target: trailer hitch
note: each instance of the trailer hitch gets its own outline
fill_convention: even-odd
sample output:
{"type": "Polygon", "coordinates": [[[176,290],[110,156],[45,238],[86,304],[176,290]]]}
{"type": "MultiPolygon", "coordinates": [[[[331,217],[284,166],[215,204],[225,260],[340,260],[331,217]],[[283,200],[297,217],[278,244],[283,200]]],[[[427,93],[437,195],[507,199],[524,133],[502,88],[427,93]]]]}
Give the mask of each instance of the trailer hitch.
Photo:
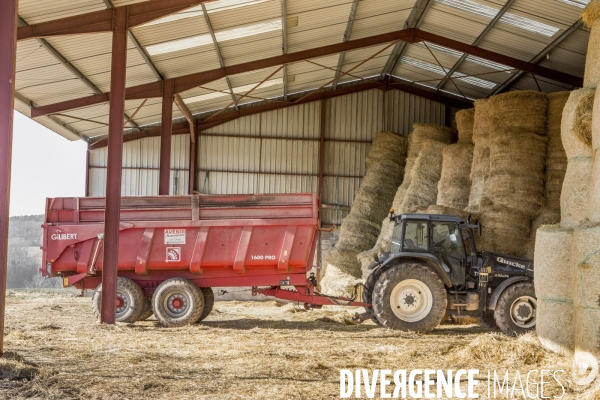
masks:
{"type": "Polygon", "coordinates": [[[364,322],[373,318],[373,313],[369,311],[366,311],[368,312],[358,313],[354,313],[356,314],[352,317],[352,321],[359,324],[364,322]]]}

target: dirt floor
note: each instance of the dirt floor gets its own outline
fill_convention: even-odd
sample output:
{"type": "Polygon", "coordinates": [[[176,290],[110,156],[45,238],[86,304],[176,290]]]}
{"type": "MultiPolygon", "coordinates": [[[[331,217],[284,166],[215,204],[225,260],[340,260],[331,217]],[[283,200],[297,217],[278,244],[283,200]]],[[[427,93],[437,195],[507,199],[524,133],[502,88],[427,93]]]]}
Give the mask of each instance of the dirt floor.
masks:
{"type": "MultiPolygon", "coordinates": [[[[268,399],[330,399],[340,397],[340,369],[408,369],[479,369],[482,382],[477,387],[481,398],[487,398],[487,370],[496,370],[500,376],[509,371],[511,385],[517,369],[523,378],[532,370],[565,370],[558,375],[567,389],[563,399],[599,398],[600,392],[571,384],[571,360],[545,351],[533,335],[510,339],[496,331],[476,325],[443,325],[430,334],[422,335],[385,330],[370,323],[351,325],[349,310],[342,308],[304,312],[294,304],[281,304],[274,301],[260,302],[217,302],[212,314],[202,324],[176,329],[160,327],[153,319],[131,325],[105,326],[96,323],[91,312],[91,298],[78,297],[72,292],[44,293],[11,292],[6,300],[5,357],[0,360],[0,398],[169,399],[234,399],[239,398],[268,399]]],[[[557,383],[545,388],[544,396],[561,396],[563,390],[557,383]]],[[[540,377],[533,372],[531,383],[540,377]]],[[[515,392],[515,398],[523,398],[521,392],[515,392]]]]}

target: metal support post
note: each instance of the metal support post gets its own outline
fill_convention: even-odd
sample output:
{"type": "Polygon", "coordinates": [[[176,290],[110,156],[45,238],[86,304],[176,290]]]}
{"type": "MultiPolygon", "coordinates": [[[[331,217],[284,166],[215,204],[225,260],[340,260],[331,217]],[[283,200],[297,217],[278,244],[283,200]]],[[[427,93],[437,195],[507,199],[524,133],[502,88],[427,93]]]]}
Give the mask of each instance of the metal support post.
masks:
{"type": "Polygon", "coordinates": [[[0,194],[0,318],[0,356],[3,352],[6,282],[8,246],[10,187],[13,118],[16,59],[18,0],[8,0],[3,2],[0,8],[0,53],[3,57],[0,61],[0,194]]]}
{"type": "Polygon", "coordinates": [[[125,99],[128,17],[126,8],[114,9],[112,41],[111,82],[111,92],[109,110],[108,158],[107,167],[105,224],[102,275],[102,287],[101,322],[114,325],[116,318],[115,310],[119,237],[122,169],[123,130],[125,99]]]}
{"type": "Polygon", "coordinates": [[[195,121],[192,123],[190,123],[190,151],[189,174],[189,194],[194,194],[196,178],[196,174],[197,152],[198,147],[196,143],[197,125],[195,121]]]}
{"type": "Polygon", "coordinates": [[[173,80],[165,80],[163,86],[162,109],[162,123],[160,157],[159,188],[159,195],[169,195],[170,187],[170,175],[171,153],[172,124],[173,92],[173,80]]]}

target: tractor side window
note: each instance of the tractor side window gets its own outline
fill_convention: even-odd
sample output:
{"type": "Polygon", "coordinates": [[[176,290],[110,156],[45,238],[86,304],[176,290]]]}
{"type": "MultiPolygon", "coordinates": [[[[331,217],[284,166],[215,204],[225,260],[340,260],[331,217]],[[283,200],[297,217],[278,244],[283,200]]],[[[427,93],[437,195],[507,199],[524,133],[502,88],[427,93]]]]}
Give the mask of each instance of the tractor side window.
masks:
{"type": "Polygon", "coordinates": [[[402,245],[401,241],[402,239],[402,232],[403,224],[401,223],[396,223],[394,227],[392,238],[391,249],[389,250],[393,253],[397,253],[400,252],[402,245]]]}
{"type": "Polygon", "coordinates": [[[416,221],[412,222],[408,221],[410,222],[406,222],[406,227],[403,245],[403,249],[407,251],[428,251],[428,228],[426,222],[422,222],[416,221]]]}

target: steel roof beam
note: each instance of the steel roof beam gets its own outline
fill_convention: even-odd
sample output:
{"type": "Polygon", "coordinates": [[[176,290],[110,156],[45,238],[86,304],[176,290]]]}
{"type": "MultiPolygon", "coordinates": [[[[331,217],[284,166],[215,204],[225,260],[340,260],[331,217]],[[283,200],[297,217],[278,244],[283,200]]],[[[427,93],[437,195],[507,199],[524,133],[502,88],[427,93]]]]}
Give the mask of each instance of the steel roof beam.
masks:
{"type": "MultiPolygon", "coordinates": [[[[64,66],[80,80],[90,89],[97,94],[104,93],[92,82],[77,68],[68,60],[46,40],[42,38],[35,39],[53,56],[64,66]]],[[[138,124],[136,123],[125,113],[124,116],[127,121],[136,128],[139,128],[138,124]]],[[[18,19],[19,26],[28,26],[28,24],[23,18],[19,16],[18,19]]]]}
{"type": "MultiPolygon", "coordinates": [[[[530,63],[537,64],[543,60],[552,50],[558,46],[572,35],[582,27],[583,23],[581,20],[578,20],[566,30],[532,59],[531,59],[530,63]]],[[[496,88],[489,96],[495,95],[501,93],[509,88],[527,72],[519,71],[513,75],[501,85],[496,88]]],[[[579,88],[582,84],[577,85],[571,85],[579,88]]]]}
{"type": "MultiPolygon", "coordinates": [[[[343,39],[344,42],[350,40],[351,34],[358,7],[359,0],[354,0],[352,4],[351,9],[346,28],[343,39]]],[[[335,75],[335,79],[332,85],[334,89],[337,87],[338,81],[343,65],[346,52],[342,52],[339,56],[338,62],[335,75]]]]}
{"type": "MultiPolygon", "coordinates": [[[[288,54],[287,31],[287,0],[282,0],[282,54],[288,54]]],[[[286,65],[283,70],[283,81],[284,91],[283,96],[284,100],[287,100],[288,94],[288,84],[289,86],[288,77],[288,66],[286,65]]]]}
{"type": "Polygon", "coordinates": [[[125,9],[128,20],[129,28],[141,25],[184,10],[191,7],[210,0],[151,0],[110,9],[92,12],[26,26],[19,27],[17,33],[17,40],[23,40],[42,37],[66,35],[89,33],[109,32],[113,31],[115,18],[120,9],[125,9]]]}
{"type": "MultiPolygon", "coordinates": [[[[423,20],[426,13],[429,9],[433,2],[433,0],[417,0],[406,21],[404,28],[419,28],[423,20]]],[[[402,58],[408,47],[408,43],[404,42],[401,42],[396,44],[381,74],[382,78],[393,73],[398,63],[402,58]]]]}
{"type": "MultiPolygon", "coordinates": [[[[582,78],[527,62],[434,34],[417,29],[406,29],[398,31],[373,36],[272,57],[226,67],[173,78],[174,84],[174,93],[180,93],[195,87],[232,75],[283,65],[351,50],[368,47],[400,40],[412,43],[419,41],[426,41],[492,61],[554,80],[574,86],[582,85],[582,78]]],[[[105,102],[109,100],[110,92],[94,95],[39,107],[32,109],[31,117],[36,117],[105,102]]],[[[163,81],[158,81],[127,88],[126,95],[127,100],[161,97],[163,81]]]]}
{"type": "MultiPolygon", "coordinates": [[[[220,47],[216,38],[214,30],[207,11],[205,5],[201,4],[206,23],[214,45],[221,68],[225,68],[225,65],[220,48],[220,47]]],[[[230,80],[227,75],[225,78],[232,100],[235,104],[235,108],[237,108],[237,99],[234,93],[230,80]]]]}
{"type": "MultiPolygon", "coordinates": [[[[486,27],[475,40],[472,44],[474,46],[478,46],[483,40],[486,36],[496,25],[500,20],[512,6],[516,0],[508,0],[486,27]]],[[[463,54],[459,59],[453,66],[449,71],[444,78],[438,85],[436,89],[438,90],[443,89],[446,84],[460,67],[464,61],[468,58],[468,54],[463,54]]]]}
{"type": "MultiPolygon", "coordinates": [[[[194,119],[198,129],[203,130],[234,120],[241,117],[289,107],[297,105],[331,98],[372,89],[391,90],[397,90],[409,93],[457,108],[472,108],[472,103],[457,96],[451,96],[420,87],[409,83],[391,82],[384,80],[376,81],[369,81],[357,84],[345,85],[334,90],[328,90],[317,93],[308,98],[304,95],[312,91],[295,94],[296,99],[303,99],[297,102],[275,102],[271,101],[266,104],[244,107],[239,110],[220,114],[208,120],[208,117],[204,118],[194,119]]],[[[125,135],[124,142],[135,140],[147,137],[160,136],[162,128],[157,126],[125,135]]],[[[187,121],[173,124],[172,131],[174,135],[189,133],[191,124],[187,121]]],[[[107,146],[107,135],[102,137],[95,139],[88,148],[95,149],[107,146]]]]}
{"type": "MultiPolygon", "coordinates": [[[[140,54],[154,74],[158,80],[163,80],[164,78],[151,59],[149,55],[137,38],[131,30],[129,30],[128,35],[130,39],[134,44],[134,45],[140,54]]],[[[104,0],[106,7],[110,9],[115,7],[112,0],[104,0]]]]}

